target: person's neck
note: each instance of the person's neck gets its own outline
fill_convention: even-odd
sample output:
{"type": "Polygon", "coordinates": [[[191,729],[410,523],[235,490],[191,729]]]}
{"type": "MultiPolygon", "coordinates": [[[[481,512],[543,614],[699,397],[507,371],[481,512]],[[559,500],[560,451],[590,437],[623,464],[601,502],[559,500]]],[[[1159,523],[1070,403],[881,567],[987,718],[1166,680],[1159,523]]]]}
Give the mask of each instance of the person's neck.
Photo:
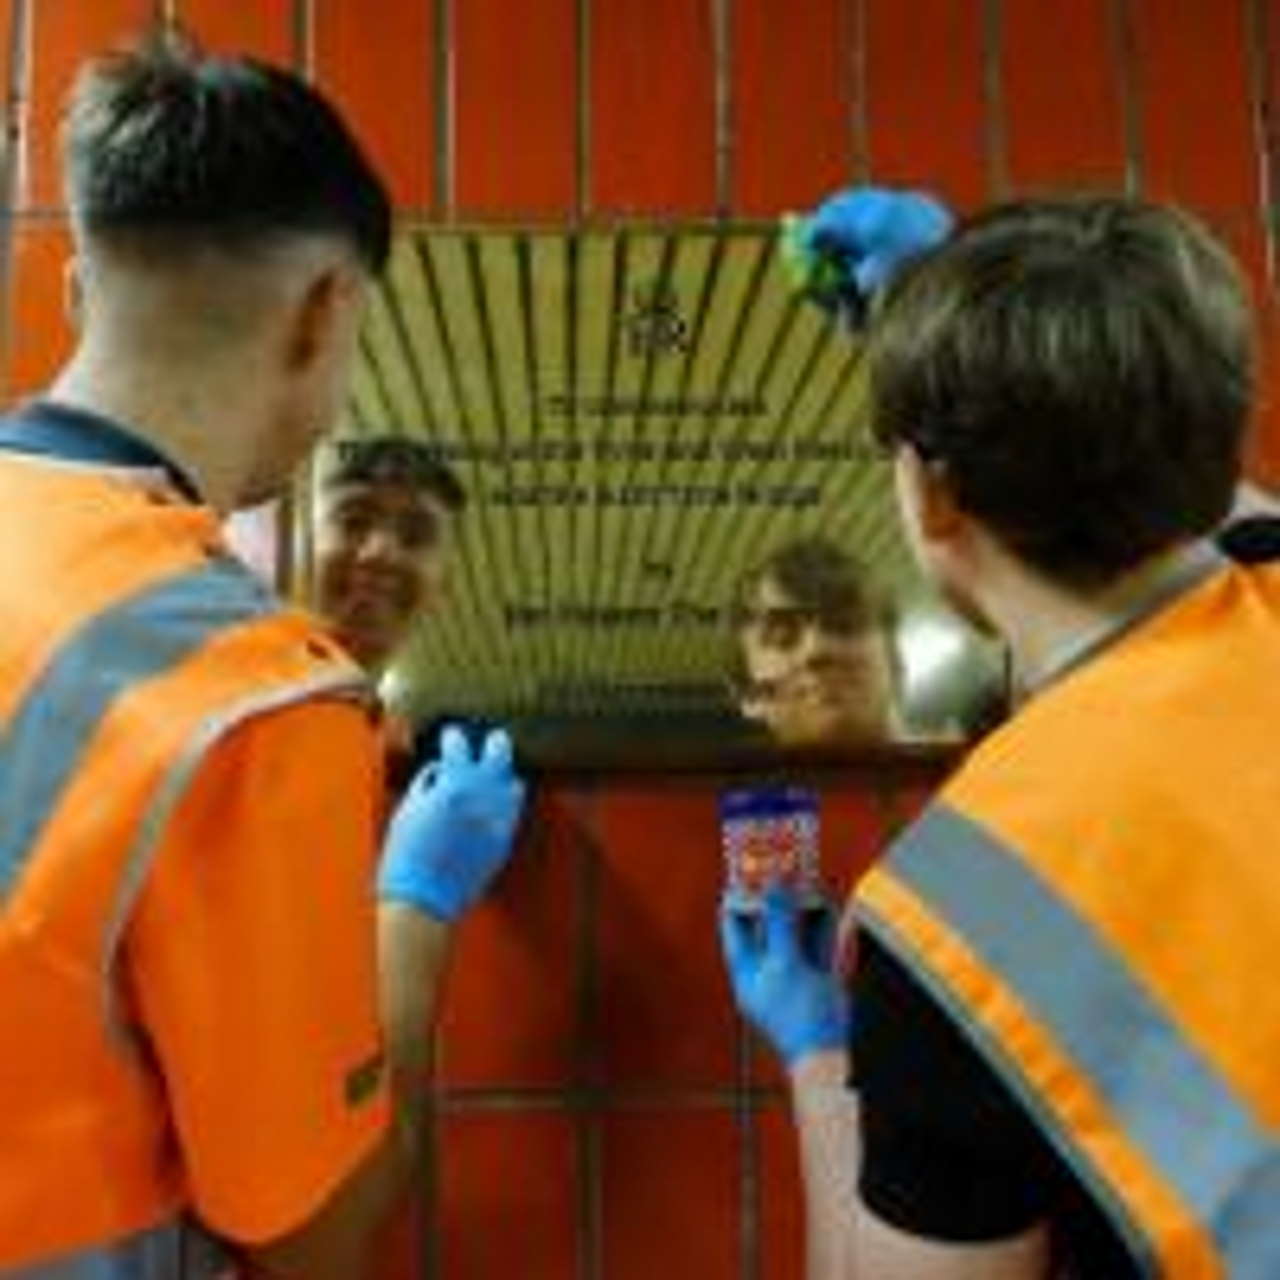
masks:
{"type": "Polygon", "coordinates": [[[365,672],[372,684],[377,685],[391,664],[392,652],[382,647],[370,646],[348,636],[339,634],[335,637],[348,653],[365,672]]]}
{"type": "Polygon", "coordinates": [[[1232,508],[1227,521],[1259,516],[1274,517],[1280,516],[1280,496],[1249,481],[1241,481],[1236,488],[1232,508]]]}
{"type": "Polygon", "coordinates": [[[209,370],[194,373],[156,368],[153,362],[141,362],[124,354],[81,347],[45,392],[49,400],[110,418],[151,443],[192,478],[205,501],[222,514],[234,510],[248,465],[244,445],[253,438],[247,415],[255,412],[243,389],[253,380],[240,378],[238,387],[209,370]]]}
{"type": "Polygon", "coordinates": [[[1185,561],[1197,544],[1184,544],[1153,558],[1105,588],[1086,594],[1069,591],[1026,569],[1006,555],[999,555],[999,567],[990,575],[979,600],[981,610],[1010,646],[1015,689],[1025,696],[1050,678],[1065,657],[1089,648],[1090,642],[1121,628],[1158,595],[1162,587],[1185,561]]]}

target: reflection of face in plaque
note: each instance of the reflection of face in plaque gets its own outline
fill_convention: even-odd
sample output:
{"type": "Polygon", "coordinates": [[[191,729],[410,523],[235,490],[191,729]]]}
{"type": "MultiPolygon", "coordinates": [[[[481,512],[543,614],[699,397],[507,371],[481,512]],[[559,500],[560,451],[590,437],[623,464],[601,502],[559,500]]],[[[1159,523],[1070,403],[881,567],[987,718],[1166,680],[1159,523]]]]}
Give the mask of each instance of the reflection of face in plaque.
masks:
{"type": "Polygon", "coordinates": [[[787,746],[846,745],[885,739],[888,735],[891,681],[887,640],[882,620],[851,557],[826,539],[808,538],[784,546],[741,582],[735,607],[739,703],[742,714],[763,724],[777,741],[787,746]]]}
{"type": "Polygon", "coordinates": [[[332,449],[332,462],[322,475],[316,540],[316,606],[342,644],[364,667],[380,669],[403,641],[415,617],[439,607],[446,583],[450,523],[465,503],[465,494],[456,476],[425,447],[396,437],[339,443],[332,449]]]}

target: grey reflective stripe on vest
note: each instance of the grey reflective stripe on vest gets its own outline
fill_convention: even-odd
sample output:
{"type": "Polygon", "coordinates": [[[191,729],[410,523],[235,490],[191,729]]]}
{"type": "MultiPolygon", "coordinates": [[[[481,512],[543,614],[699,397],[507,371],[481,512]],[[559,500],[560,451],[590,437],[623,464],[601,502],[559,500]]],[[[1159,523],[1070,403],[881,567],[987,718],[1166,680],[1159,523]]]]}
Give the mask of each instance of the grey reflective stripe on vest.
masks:
{"type": "MultiPolygon", "coordinates": [[[[154,584],[87,621],[56,653],[0,735],[0,801],[7,820],[0,828],[0,899],[18,875],[103,718],[117,699],[139,682],[158,677],[194,653],[225,628],[274,614],[280,607],[274,595],[239,562],[227,556],[154,584]]],[[[324,693],[360,693],[368,686],[356,669],[334,666],[311,679],[263,688],[204,720],[163,778],[139,825],[105,933],[101,969],[104,977],[110,975],[120,940],[168,820],[208,750],[232,727],[257,714],[324,693]]],[[[115,1026],[112,983],[103,987],[110,1025],[115,1026]]]]}
{"type": "Polygon", "coordinates": [[[117,698],[139,682],[162,674],[202,647],[215,634],[233,624],[270,613],[277,606],[269,592],[236,560],[218,559],[148,587],[90,619],[58,649],[0,734],[0,809],[6,816],[0,831],[0,899],[8,892],[100,724],[117,698]]]}
{"type": "MultiPolygon", "coordinates": [[[[1231,1280],[1276,1280],[1280,1275],[1280,1142],[1195,1048],[1096,931],[1043,883],[1021,858],[972,821],[946,806],[934,805],[905,835],[890,854],[889,868],[1001,978],[1090,1081],[1134,1146],[1142,1151],[1217,1245],[1231,1280]]],[[[1028,1087],[1011,1061],[957,1005],[956,998],[932,975],[928,983],[998,1066],[1021,1097],[1028,1098],[1028,1087]]],[[[1049,1128],[1051,1136],[1091,1188],[1100,1181],[1068,1136],[1049,1128]]],[[[913,950],[863,903],[867,926],[910,963],[913,950]]],[[[1103,1207],[1116,1211],[1114,1196],[1099,1188],[1103,1207]]],[[[1132,1222],[1116,1221],[1134,1245],[1132,1222]]],[[[1048,1113],[1041,1105],[1036,1112],[1048,1124],[1048,1113]]]]}
{"type": "Polygon", "coordinates": [[[168,1224],[100,1249],[89,1250],[48,1262],[14,1269],[0,1269],[0,1280],[210,1280],[224,1273],[227,1262],[225,1254],[200,1233],[183,1224],[168,1224]]]}

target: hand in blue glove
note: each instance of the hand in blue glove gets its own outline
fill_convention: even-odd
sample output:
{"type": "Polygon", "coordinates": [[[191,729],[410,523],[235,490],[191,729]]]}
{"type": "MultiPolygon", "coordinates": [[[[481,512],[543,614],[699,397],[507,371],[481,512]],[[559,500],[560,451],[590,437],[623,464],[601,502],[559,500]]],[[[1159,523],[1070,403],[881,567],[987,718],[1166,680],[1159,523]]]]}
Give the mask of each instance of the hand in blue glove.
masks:
{"type": "Polygon", "coordinates": [[[775,883],[765,893],[763,913],[745,913],[724,902],[720,914],[721,942],[735,1000],[740,1011],[762,1032],[789,1067],[814,1052],[847,1047],[851,1013],[848,995],[831,968],[836,922],[830,910],[802,912],[791,889],[775,883]]]}
{"type": "Polygon", "coordinates": [[[450,725],[441,734],[439,760],[419,771],[394,813],[385,838],[377,886],[380,899],[410,903],[443,922],[453,921],[474,904],[509,857],[524,798],[525,785],[513,770],[511,737],[502,729],[489,732],[477,759],[462,729],[450,725]]]}
{"type": "Polygon", "coordinates": [[[942,204],[926,193],[867,187],[847,190],[829,198],[816,208],[808,222],[808,239],[813,250],[846,256],[851,265],[854,281],[862,292],[868,294],[884,286],[903,263],[932,249],[946,238],[953,224],[952,216],[942,204]]]}
{"type": "Polygon", "coordinates": [[[885,285],[903,264],[942,243],[955,223],[946,207],[926,193],[863,186],[842,191],[826,199],[810,216],[787,220],[784,246],[800,284],[821,304],[855,319],[861,316],[868,298],[885,285]]]}

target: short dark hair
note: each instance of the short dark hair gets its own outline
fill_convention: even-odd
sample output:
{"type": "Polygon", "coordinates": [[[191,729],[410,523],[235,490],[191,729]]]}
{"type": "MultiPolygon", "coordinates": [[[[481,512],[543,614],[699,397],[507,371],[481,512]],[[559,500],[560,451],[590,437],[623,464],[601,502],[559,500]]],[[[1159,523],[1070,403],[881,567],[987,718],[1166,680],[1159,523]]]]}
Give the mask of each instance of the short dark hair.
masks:
{"type": "Polygon", "coordinates": [[[458,476],[430,446],[404,437],[386,436],[377,438],[339,440],[331,446],[331,463],[323,473],[322,484],[326,490],[354,484],[397,483],[429,493],[452,513],[460,512],[466,506],[466,492],[458,476]]]}
{"type": "Polygon", "coordinates": [[[740,642],[740,634],[753,617],[755,597],[765,580],[773,583],[792,600],[797,608],[820,615],[839,613],[855,635],[889,628],[893,613],[872,586],[864,568],[851,553],[821,535],[807,535],[781,545],[738,577],[733,588],[727,613],[733,635],[727,671],[732,687],[741,694],[749,688],[750,680],[740,642]]]}
{"type": "Polygon", "coordinates": [[[204,56],[181,30],[163,25],[132,49],[97,57],[80,70],[63,121],[67,197],[78,226],[106,243],[154,252],[212,247],[240,253],[278,236],[309,233],[331,234],[347,241],[370,272],[380,273],[390,252],[391,208],[386,188],[333,106],[298,75],[250,58],[204,56]]]}
{"type": "Polygon", "coordinates": [[[867,352],[874,432],[883,443],[910,443],[923,458],[942,467],[958,503],[1025,563],[1077,590],[1102,587],[1162,550],[1213,530],[1230,507],[1253,390],[1252,320],[1246,287],[1232,258],[1204,226],[1184,211],[1128,199],[1095,197],[1028,201],[999,206],[962,223],[947,243],[909,266],[889,285],[872,321],[867,352]]]}

